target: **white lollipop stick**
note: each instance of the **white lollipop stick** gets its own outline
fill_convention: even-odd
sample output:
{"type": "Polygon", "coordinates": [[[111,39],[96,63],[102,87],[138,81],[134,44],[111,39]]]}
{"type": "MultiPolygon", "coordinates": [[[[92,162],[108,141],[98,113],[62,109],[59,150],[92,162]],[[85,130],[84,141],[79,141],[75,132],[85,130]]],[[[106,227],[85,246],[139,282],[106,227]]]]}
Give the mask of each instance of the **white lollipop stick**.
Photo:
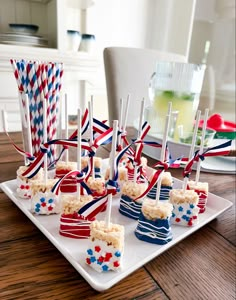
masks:
{"type": "MultiPolygon", "coordinates": [[[[130,94],[128,94],[126,104],[125,113],[123,127],[123,131],[126,131],[127,121],[129,108],[130,100],[130,94]]],[[[123,145],[123,140],[122,142],[122,147],[123,145]]]]}
{"type": "MultiPolygon", "coordinates": [[[[163,161],[165,160],[165,154],[167,141],[169,130],[170,120],[172,104],[173,103],[169,102],[168,107],[168,115],[166,116],[165,127],[163,137],[161,153],[160,160],[163,161]]],[[[158,204],[160,196],[162,176],[163,171],[159,176],[157,184],[156,199],[156,205],[158,204]]]]}
{"type": "MultiPolygon", "coordinates": [[[[119,119],[119,130],[122,131],[122,127],[123,115],[123,106],[124,102],[122,97],[120,100],[119,119]]],[[[121,143],[121,133],[118,137],[118,145],[122,144],[121,143]]]]}
{"type": "MultiPolygon", "coordinates": [[[[93,143],[93,96],[91,96],[91,100],[92,101],[88,102],[89,116],[89,122],[90,128],[89,126],[90,138],[90,145],[94,144],[93,143]]],[[[94,179],[95,175],[94,172],[94,168],[93,166],[91,173],[92,178],[94,179]]]]}
{"type": "MultiPolygon", "coordinates": [[[[140,136],[142,130],[142,126],[144,115],[144,108],[145,100],[143,97],[141,104],[140,115],[139,122],[138,137],[140,136]]],[[[135,164],[134,171],[134,182],[136,182],[137,178],[137,167],[135,164]]]]}
{"type": "MultiPolygon", "coordinates": [[[[43,140],[45,144],[47,141],[47,101],[44,97],[43,102],[43,140]]],[[[44,181],[45,187],[47,184],[48,173],[47,166],[47,161],[48,157],[47,153],[45,153],[44,158],[44,181]]]]}
{"type": "MultiPolygon", "coordinates": [[[[191,146],[189,154],[189,160],[191,159],[194,153],[194,151],[196,140],[198,128],[198,126],[200,119],[201,115],[201,111],[199,110],[198,110],[196,118],[192,140],[191,146]]],[[[188,181],[188,177],[185,177],[184,180],[183,185],[183,189],[185,193],[186,190],[188,181]]]]}
{"type": "Polygon", "coordinates": [[[139,121],[139,128],[138,137],[141,133],[142,127],[144,116],[145,101],[144,97],[141,102],[140,116],[139,121]]]}
{"type": "MultiPolygon", "coordinates": [[[[80,108],[78,108],[77,113],[77,170],[80,171],[81,171],[81,112],[80,108]]],[[[77,198],[80,198],[80,185],[78,182],[77,187],[77,198]]]]}
{"type": "MultiPolygon", "coordinates": [[[[111,150],[110,161],[110,170],[109,179],[112,180],[113,178],[114,171],[114,167],[116,151],[117,138],[118,126],[118,120],[113,120],[113,133],[111,150]]],[[[109,194],[108,197],[108,201],[106,213],[106,226],[109,227],[110,225],[111,214],[112,200],[112,194],[109,194]]]]}
{"type": "Polygon", "coordinates": [[[25,94],[25,100],[26,112],[27,132],[28,152],[29,150],[30,155],[33,155],[32,142],[31,128],[30,119],[30,114],[29,103],[28,94],[25,94]]]}
{"type": "MultiPolygon", "coordinates": [[[[205,135],[206,131],[208,115],[209,113],[209,109],[205,109],[204,120],[202,131],[201,141],[200,148],[200,153],[202,153],[204,146],[205,135]]],[[[197,168],[195,180],[195,184],[197,185],[199,180],[200,174],[201,164],[201,160],[199,160],[197,166],[197,168]]]]}
{"type": "MultiPolygon", "coordinates": [[[[65,139],[68,139],[69,134],[68,133],[68,107],[67,94],[65,94],[65,139]]],[[[66,158],[65,156],[65,160],[67,164],[69,160],[69,152],[67,148],[65,151],[66,158]]]]}
{"type": "MultiPolygon", "coordinates": [[[[163,161],[165,157],[165,153],[167,138],[164,138],[167,134],[168,135],[170,120],[170,115],[167,115],[166,117],[165,128],[163,139],[162,148],[161,161],[163,161]]],[[[156,205],[158,204],[160,195],[161,188],[161,184],[162,172],[159,176],[157,184],[156,199],[156,205]]]]}
{"type": "Polygon", "coordinates": [[[169,127],[171,112],[172,106],[172,102],[169,102],[168,105],[168,110],[166,118],[165,127],[163,135],[163,138],[161,151],[160,160],[163,161],[165,160],[166,146],[168,137],[169,127]]]}

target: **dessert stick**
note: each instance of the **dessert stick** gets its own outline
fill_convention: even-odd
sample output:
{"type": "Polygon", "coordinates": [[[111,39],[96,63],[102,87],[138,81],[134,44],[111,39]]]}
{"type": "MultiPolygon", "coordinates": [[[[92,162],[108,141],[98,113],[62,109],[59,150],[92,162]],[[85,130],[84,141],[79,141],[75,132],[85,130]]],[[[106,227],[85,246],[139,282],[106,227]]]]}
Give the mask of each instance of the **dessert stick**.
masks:
{"type": "MultiPolygon", "coordinates": [[[[208,115],[209,111],[209,109],[205,109],[204,120],[204,124],[203,124],[201,140],[200,147],[200,153],[202,153],[203,152],[205,136],[207,124],[208,115]]],[[[195,179],[196,185],[198,183],[200,175],[201,164],[201,160],[199,160],[197,166],[196,175],[195,179]]]]}
{"type": "MultiPolygon", "coordinates": [[[[144,199],[139,217],[137,226],[134,232],[137,238],[143,241],[155,244],[164,245],[172,240],[172,234],[171,230],[170,221],[172,215],[173,205],[167,202],[159,202],[160,193],[161,187],[161,178],[164,170],[159,170],[159,176],[157,180],[156,201],[149,199],[144,199]]],[[[165,128],[164,132],[160,159],[163,163],[165,159],[165,154],[167,139],[169,129],[171,110],[171,101],[168,106],[168,113],[166,117],[165,128]]]]}
{"type": "MultiPolygon", "coordinates": [[[[111,180],[113,179],[114,169],[115,158],[116,150],[117,139],[118,127],[118,122],[117,120],[113,120],[113,134],[111,151],[110,160],[110,172],[109,179],[111,180]]],[[[108,227],[109,229],[111,216],[112,198],[112,193],[109,193],[108,196],[108,201],[106,215],[106,227],[108,227]]]]}
{"type": "MultiPolygon", "coordinates": [[[[119,118],[119,130],[122,131],[122,127],[123,115],[123,106],[124,102],[122,97],[120,100],[119,118]]],[[[118,137],[118,145],[121,145],[121,133],[118,137]]]]}
{"type": "MultiPolygon", "coordinates": [[[[47,143],[47,103],[45,98],[44,97],[43,104],[43,137],[44,143],[47,143]]],[[[47,153],[45,153],[44,158],[44,182],[46,187],[47,185],[48,172],[47,169],[47,162],[48,156],[47,158],[47,153]]]]}
{"type": "Polygon", "coordinates": [[[29,101],[28,94],[25,94],[25,98],[26,114],[26,118],[27,134],[28,151],[32,157],[33,154],[32,145],[32,143],[31,129],[30,122],[30,118],[29,101]]]}
{"type": "MultiPolygon", "coordinates": [[[[142,131],[142,127],[144,115],[145,99],[143,98],[141,102],[140,116],[139,121],[138,137],[139,137],[142,131]]],[[[133,179],[135,183],[137,180],[137,175],[138,167],[135,163],[134,170],[134,179],[133,179]]],[[[137,147],[136,148],[137,150],[137,147]]]]}
{"type": "MultiPolygon", "coordinates": [[[[170,101],[168,104],[168,113],[166,117],[165,127],[163,137],[161,152],[160,159],[163,162],[165,159],[165,154],[167,141],[169,129],[170,119],[171,111],[172,107],[172,103],[170,101]]],[[[161,181],[162,173],[161,173],[158,179],[157,185],[156,198],[156,205],[158,205],[159,200],[160,196],[161,186],[161,181]]]]}
{"type": "MultiPolygon", "coordinates": [[[[80,172],[81,170],[81,112],[80,108],[78,108],[77,113],[77,168],[80,172]]],[[[80,185],[78,182],[77,187],[77,197],[79,200],[80,196],[80,185]]]]}
{"type": "MultiPolygon", "coordinates": [[[[125,111],[124,120],[123,120],[124,122],[122,128],[124,132],[126,131],[126,127],[127,123],[128,114],[130,102],[130,94],[128,94],[126,104],[125,111]]],[[[123,141],[122,139],[121,145],[123,148],[123,141]]]]}
{"type": "MultiPolygon", "coordinates": [[[[196,118],[195,127],[194,125],[194,130],[193,134],[192,141],[189,154],[189,160],[192,159],[193,153],[194,155],[194,151],[196,140],[197,135],[199,120],[200,122],[201,112],[202,111],[198,110],[196,118]]],[[[183,190],[186,191],[188,182],[188,177],[186,177],[188,176],[184,177],[183,186],[183,190]]]]}
{"type": "MultiPolygon", "coordinates": [[[[208,195],[208,184],[207,182],[201,183],[203,182],[199,182],[200,170],[201,165],[201,161],[200,159],[197,165],[197,169],[195,181],[189,181],[187,175],[184,179],[184,183],[185,183],[184,187],[186,192],[186,188],[192,190],[193,190],[198,194],[199,198],[198,206],[199,208],[199,213],[203,213],[205,211],[208,195]]],[[[202,133],[200,148],[200,153],[202,153],[203,149],[207,121],[208,115],[208,110],[205,110],[204,122],[203,126],[202,133]]],[[[195,131],[197,131],[198,124],[199,120],[198,120],[195,127],[195,131]]],[[[194,153],[190,153],[189,160],[192,158],[193,154],[194,153]]]]}
{"type": "MultiPolygon", "coordinates": [[[[65,94],[65,139],[68,139],[69,134],[68,133],[68,107],[67,94],[65,94]]],[[[67,164],[69,160],[69,152],[67,148],[65,151],[65,160],[67,164]]]]}
{"type": "MultiPolygon", "coordinates": [[[[91,96],[91,101],[88,102],[89,114],[89,125],[90,127],[89,126],[90,140],[90,146],[94,145],[93,144],[93,96],[91,96]]],[[[94,167],[92,167],[91,175],[94,180],[95,175],[94,172],[94,167]]]]}
{"type": "MultiPolygon", "coordinates": [[[[121,269],[122,260],[124,248],[124,226],[117,224],[113,224],[110,222],[111,214],[112,197],[112,193],[108,193],[108,206],[106,214],[106,221],[93,221],[90,226],[90,238],[87,250],[86,263],[94,269],[99,272],[106,272],[110,270],[117,271],[121,269]]],[[[112,146],[110,160],[111,164],[110,171],[110,180],[112,180],[114,171],[114,166],[116,149],[118,126],[118,120],[113,120],[113,131],[112,146]]]]}

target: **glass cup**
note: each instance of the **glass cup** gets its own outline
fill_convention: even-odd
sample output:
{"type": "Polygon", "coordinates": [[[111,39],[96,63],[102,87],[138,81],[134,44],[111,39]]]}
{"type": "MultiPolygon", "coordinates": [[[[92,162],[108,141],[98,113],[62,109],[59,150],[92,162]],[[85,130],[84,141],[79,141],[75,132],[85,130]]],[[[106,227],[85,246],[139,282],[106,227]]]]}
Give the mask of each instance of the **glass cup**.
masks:
{"type": "Polygon", "coordinates": [[[146,119],[150,124],[152,128],[152,133],[163,136],[165,121],[168,109],[168,103],[172,101],[172,112],[170,126],[169,136],[173,138],[175,141],[179,141],[179,135],[178,128],[182,125],[183,131],[190,132],[192,131],[195,117],[199,102],[199,98],[203,81],[205,69],[205,65],[200,65],[176,62],[158,62],[156,66],[156,70],[151,77],[149,88],[149,94],[151,105],[146,110],[146,119]]]}

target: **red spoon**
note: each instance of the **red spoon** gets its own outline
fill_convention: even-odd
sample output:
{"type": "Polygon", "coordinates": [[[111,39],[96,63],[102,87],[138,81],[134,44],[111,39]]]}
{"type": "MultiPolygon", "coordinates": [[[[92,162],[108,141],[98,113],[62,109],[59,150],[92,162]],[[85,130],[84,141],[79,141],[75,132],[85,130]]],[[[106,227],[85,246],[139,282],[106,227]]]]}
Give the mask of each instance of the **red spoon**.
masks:
{"type": "MultiPolygon", "coordinates": [[[[224,132],[232,132],[236,131],[236,123],[231,122],[227,121],[226,122],[220,114],[213,114],[207,121],[207,127],[208,129],[212,129],[219,132],[219,131],[224,132]]],[[[199,125],[200,128],[202,128],[203,124],[203,120],[200,120],[199,125]]]]}

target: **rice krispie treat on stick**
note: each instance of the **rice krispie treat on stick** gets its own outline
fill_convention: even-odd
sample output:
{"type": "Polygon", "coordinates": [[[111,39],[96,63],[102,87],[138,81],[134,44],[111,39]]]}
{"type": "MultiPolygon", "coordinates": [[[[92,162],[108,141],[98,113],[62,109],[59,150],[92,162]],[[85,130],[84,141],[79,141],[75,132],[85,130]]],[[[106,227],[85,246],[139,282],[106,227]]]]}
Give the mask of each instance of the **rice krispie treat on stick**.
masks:
{"type": "Polygon", "coordinates": [[[20,166],[17,171],[16,173],[17,175],[16,182],[17,180],[17,187],[16,192],[17,194],[20,198],[29,199],[31,198],[31,185],[33,180],[42,180],[43,178],[43,169],[40,169],[38,173],[33,177],[30,179],[27,178],[21,175],[27,170],[28,167],[26,166],[20,166]]]}
{"type": "Polygon", "coordinates": [[[121,193],[122,193],[120,201],[120,205],[119,209],[120,213],[130,218],[134,219],[138,219],[141,209],[143,198],[142,198],[135,200],[137,198],[144,193],[147,187],[147,184],[143,183],[138,183],[130,181],[126,181],[123,186],[122,189],[121,193]]]}
{"type": "MultiPolygon", "coordinates": [[[[172,188],[173,184],[173,180],[170,172],[164,172],[162,175],[161,181],[161,185],[160,196],[159,200],[169,200],[169,195],[170,191],[172,188]]],[[[157,183],[149,192],[147,195],[149,198],[154,199],[155,199],[156,195],[157,187],[157,183]]],[[[153,174],[150,178],[150,182],[151,181],[153,174]]]]}
{"type": "MultiPolygon", "coordinates": [[[[123,186],[126,181],[128,181],[128,175],[127,168],[123,167],[125,166],[121,166],[119,167],[118,168],[118,178],[117,183],[118,185],[117,192],[120,192],[121,191],[123,186]]],[[[109,178],[110,168],[107,168],[105,175],[105,180],[106,182],[109,178]]]]}
{"type": "MultiPolygon", "coordinates": [[[[77,169],[77,162],[73,162],[69,161],[68,162],[64,161],[58,161],[56,165],[55,177],[57,178],[61,178],[68,173],[77,169]]],[[[72,193],[77,191],[77,185],[76,178],[71,176],[71,177],[66,178],[63,182],[60,187],[60,191],[64,193],[72,193]]]]}
{"type": "MultiPolygon", "coordinates": [[[[128,180],[133,181],[134,179],[135,168],[134,167],[132,163],[128,160],[125,167],[127,168],[128,178],[128,180]]],[[[147,177],[146,171],[147,167],[147,158],[143,157],[141,157],[141,163],[140,167],[142,168],[142,173],[143,177],[147,177]]]]}
{"type": "Polygon", "coordinates": [[[171,231],[170,220],[172,215],[173,205],[167,202],[160,202],[156,203],[154,200],[146,198],[143,202],[140,215],[138,220],[138,224],[135,230],[135,234],[137,238],[146,242],[162,245],[167,243],[172,240],[172,235],[171,231]]]}
{"type": "Polygon", "coordinates": [[[59,231],[60,235],[67,237],[74,238],[88,238],[90,234],[90,227],[91,221],[95,220],[95,218],[85,218],[77,212],[85,205],[93,200],[92,195],[80,195],[79,199],[76,195],[71,195],[65,194],[61,196],[62,213],[60,219],[60,227],[59,231]]]}
{"type": "Polygon", "coordinates": [[[109,226],[107,226],[104,221],[93,221],[90,226],[90,237],[87,249],[86,263],[99,272],[106,272],[111,270],[116,271],[120,270],[122,264],[122,260],[124,248],[124,226],[117,224],[113,224],[111,222],[109,226]]]}
{"type": "Polygon", "coordinates": [[[198,194],[199,198],[198,206],[200,210],[199,209],[199,213],[201,213],[205,212],[206,208],[207,201],[208,197],[208,182],[197,182],[190,180],[187,184],[187,189],[192,190],[193,190],[198,194]]]}
{"type": "Polygon", "coordinates": [[[177,225],[192,226],[198,223],[198,217],[199,209],[198,205],[199,197],[197,193],[193,190],[188,190],[184,191],[183,189],[173,189],[170,193],[170,203],[173,204],[172,223],[177,225]]]}
{"type": "Polygon", "coordinates": [[[44,180],[33,180],[31,186],[32,197],[31,200],[31,212],[35,214],[40,214],[47,215],[56,213],[57,214],[61,212],[61,208],[59,199],[58,195],[55,195],[51,190],[55,184],[57,180],[55,179],[47,179],[46,186],[44,180]]]}
{"type": "Polygon", "coordinates": [[[92,193],[93,197],[94,198],[104,196],[106,193],[105,183],[105,179],[101,177],[94,178],[90,176],[87,181],[86,183],[90,189],[92,193]]]}
{"type": "MultiPolygon", "coordinates": [[[[94,176],[95,178],[99,178],[102,177],[102,158],[94,156],[93,159],[93,165],[94,169],[93,167],[94,176]]],[[[86,168],[88,166],[88,162],[90,158],[91,157],[86,156],[82,156],[84,157],[81,157],[81,168],[82,170],[86,168]]]]}

